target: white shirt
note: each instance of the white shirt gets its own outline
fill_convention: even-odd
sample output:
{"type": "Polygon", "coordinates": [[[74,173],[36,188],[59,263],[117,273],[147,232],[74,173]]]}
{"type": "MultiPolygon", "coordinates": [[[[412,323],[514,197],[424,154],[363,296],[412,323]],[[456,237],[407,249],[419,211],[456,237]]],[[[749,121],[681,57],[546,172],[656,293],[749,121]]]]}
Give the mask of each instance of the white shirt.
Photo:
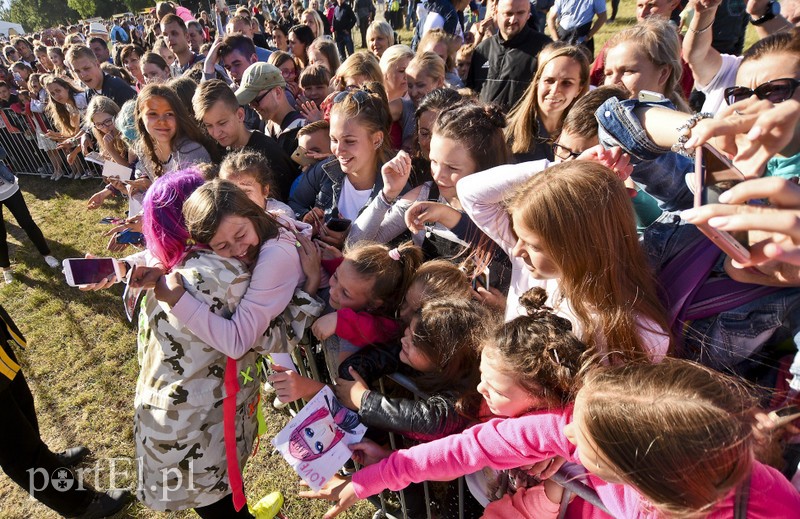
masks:
{"type": "Polygon", "coordinates": [[[700,112],[706,112],[714,114],[722,107],[726,105],[724,98],[724,89],[735,85],[736,76],[743,57],[726,54],[721,54],[722,62],[720,68],[714,77],[709,81],[708,85],[702,85],[696,82],[695,87],[698,91],[702,92],[707,96],[700,112]]]}
{"type": "Polygon", "coordinates": [[[338,201],[338,209],[342,217],[347,219],[354,220],[356,219],[361,209],[365,206],[371,195],[372,188],[364,190],[356,190],[346,175],[344,182],[338,201]]]}

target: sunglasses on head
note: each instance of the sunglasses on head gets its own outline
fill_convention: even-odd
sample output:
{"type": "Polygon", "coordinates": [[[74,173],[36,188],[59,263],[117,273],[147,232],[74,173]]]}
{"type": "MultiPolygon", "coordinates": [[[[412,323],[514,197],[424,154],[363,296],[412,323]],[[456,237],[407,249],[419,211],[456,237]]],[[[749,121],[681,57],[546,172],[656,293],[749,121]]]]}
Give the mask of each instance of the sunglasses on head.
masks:
{"type": "Polygon", "coordinates": [[[359,107],[365,102],[369,99],[369,94],[366,90],[358,89],[347,89],[343,91],[338,93],[333,99],[334,104],[343,102],[347,97],[348,95],[352,95],[352,97],[359,106],[359,107]]]}
{"type": "Polygon", "coordinates": [[[791,78],[781,78],[764,83],[753,89],[741,86],[728,87],[724,91],[724,98],[729,105],[746,99],[753,95],[762,100],[767,100],[773,103],[779,103],[790,99],[794,94],[796,89],[800,84],[799,80],[791,78]]]}

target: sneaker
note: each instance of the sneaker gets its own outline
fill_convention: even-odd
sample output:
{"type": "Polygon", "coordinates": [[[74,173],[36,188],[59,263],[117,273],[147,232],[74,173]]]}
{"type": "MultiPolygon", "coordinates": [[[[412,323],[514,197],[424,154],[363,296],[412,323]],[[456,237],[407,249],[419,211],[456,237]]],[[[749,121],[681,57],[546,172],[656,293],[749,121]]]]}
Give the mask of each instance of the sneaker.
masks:
{"type": "Polygon", "coordinates": [[[59,268],[60,264],[60,262],[55,257],[51,255],[46,255],[48,256],[44,256],[44,259],[47,264],[52,268],[59,268]]]}
{"type": "Polygon", "coordinates": [[[124,508],[132,499],[132,494],[126,490],[111,490],[107,492],[96,492],[85,512],[78,517],[81,519],[98,519],[112,516],[124,508]]]}
{"type": "Polygon", "coordinates": [[[54,173],[52,177],[51,176],[51,180],[55,181],[59,181],[64,175],[65,174],[61,171],[57,171],[59,172],[54,173]]]}
{"type": "Polygon", "coordinates": [[[11,269],[6,269],[3,272],[4,283],[8,284],[12,283],[14,281],[13,272],[11,269]]]}
{"type": "Polygon", "coordinates": [[[81,180],[85,180],[89,179],[94,178],[94,176],[93,174],[89,172],[85,172],[80,178],[81,180]]]}
{"type": "Polygon", "coordinates": [[[250,512],[257,519],[272,519],[279,513],[284,503],[284,499],[281,493],[276,491],[267,495],[257,502],[254,506],[250,507],[250,512]]]}
{"type": "Polygon", "coordinates": [[[90,450],[84,446],[78,446],[76,447],[70,448],[55,454],[60,466],[69,468],[78,464],[90,454],[90,450]]]}

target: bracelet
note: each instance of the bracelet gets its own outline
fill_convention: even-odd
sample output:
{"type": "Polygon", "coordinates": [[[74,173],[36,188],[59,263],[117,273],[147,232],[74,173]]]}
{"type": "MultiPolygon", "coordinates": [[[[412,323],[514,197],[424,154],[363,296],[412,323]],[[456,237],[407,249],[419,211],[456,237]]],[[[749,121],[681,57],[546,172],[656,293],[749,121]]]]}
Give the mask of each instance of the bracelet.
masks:
{"type": "Polygon", "coordinates": [[[383,191],[384,190],[381,190],[378,195],[381,201],[385,203],[387,206],[391,206],[396,202],[397,198],[390,200],[386,197],[383,191]]]}
{"type": "Polygon", "coordinates": [[[701,119],[713,118],[713,114],[709,113],[699,112],[693,115],[680,126],[675,129],[679,132],[678,141],[671,147],[671,151],[687,157],[693,157],[694,153],[687,150],[685,146],[691,135],[691,131],[701,119]]]}
{"type": "Polygon", "coordinates": [[[701,29],[697,30],[687,26],[687,30],[692,32],[696,34],[701,34],[707,31],[713,26],[714,22],[714,20],[712,20],[707,26],[701,29]]]}

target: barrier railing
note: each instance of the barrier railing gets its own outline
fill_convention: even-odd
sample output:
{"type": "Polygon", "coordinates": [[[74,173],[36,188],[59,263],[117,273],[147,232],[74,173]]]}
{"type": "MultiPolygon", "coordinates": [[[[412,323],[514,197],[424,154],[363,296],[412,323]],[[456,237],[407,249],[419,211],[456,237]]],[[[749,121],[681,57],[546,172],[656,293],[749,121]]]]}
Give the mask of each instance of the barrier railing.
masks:
{"type": "Polygon", "coordinates": [[[52,129],[52,125],[44,114],[36,113],[26,113],[10,108],[2,108],[0,112],[0,144],[7,152],[5,162],[16,175],[34,175],[49,176],[56,172],[60,171],[65,175],[82,175],[87,172],[96,171],[95,165],[89,164],[80,152],[70,166],[66,154],[56,148],[56,143],[44,136],[45,132],[52,129]]]}

